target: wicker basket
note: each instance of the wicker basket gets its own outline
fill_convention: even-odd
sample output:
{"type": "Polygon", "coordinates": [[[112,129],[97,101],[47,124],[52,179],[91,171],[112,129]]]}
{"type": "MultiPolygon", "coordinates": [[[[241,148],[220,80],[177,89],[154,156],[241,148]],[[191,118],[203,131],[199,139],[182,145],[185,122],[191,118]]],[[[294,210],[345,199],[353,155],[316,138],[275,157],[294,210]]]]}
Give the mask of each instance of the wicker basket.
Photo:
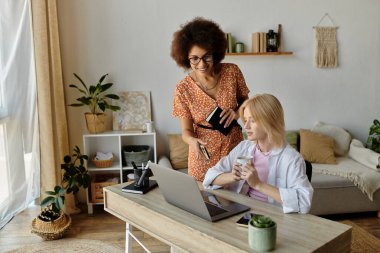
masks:
{"type": "Polygon", "coordinates": [[[95,167],[100,168],[105,168],[112,167],[113,163],[113,158],[112,158],[108,160],[96,160],[94,155],[92,161],[95,166],[95,167]]]}
{"type": "Polygon", "coordinates": [[[31,232],[36,234],[38,235],[45,240],[54,240],[62,238],[64,234],[69,228],[71,225],[71,216],[67,215],[61,211],[60,215],[56,220],[52,221],[43,221],[37,217],[37,218],[33,219],[31,232]]]}
{"type": "Polygon", "coordinates": [[[149,161],[150,155],[152,149],[150,146],[146,145],[128,145],[123,147],[123,150],[125,162],[127,166],[132,166],[131,162],[133,161],[138,166],[140,166],[142,162],[143,163],[145,164],[149,161]]]}
{"type": "Polygon", "coordinates": [[[119,181],[118,182],[112,181],[108,181],[106,180],[117,178],[120,176],[116,174],[96,174],[98,175],[94,175],[94,176],[91,183],[91,202],[94,203],[102,203],[104,202],[103,189],[105,187],[117,184],[119,181]]]}

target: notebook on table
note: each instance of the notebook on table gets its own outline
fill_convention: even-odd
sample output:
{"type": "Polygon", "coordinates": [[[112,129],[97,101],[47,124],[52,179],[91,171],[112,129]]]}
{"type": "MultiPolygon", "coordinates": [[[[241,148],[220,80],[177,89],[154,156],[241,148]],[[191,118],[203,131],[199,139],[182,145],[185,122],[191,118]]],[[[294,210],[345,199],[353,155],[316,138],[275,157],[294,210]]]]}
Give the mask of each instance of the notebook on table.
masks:
{"type": "Polygon", "coordinates": [[[184,173],[150,162],[149,163],[149,167],[152,171],[162,194],[167,202],[191,213],[209,221],[215,221],[223,219],[245,211],[250,210],[250,207],[226,199],[215,195],[209,192],[203,191],[200,190],[196,181],[194,178],[184,173]]]}

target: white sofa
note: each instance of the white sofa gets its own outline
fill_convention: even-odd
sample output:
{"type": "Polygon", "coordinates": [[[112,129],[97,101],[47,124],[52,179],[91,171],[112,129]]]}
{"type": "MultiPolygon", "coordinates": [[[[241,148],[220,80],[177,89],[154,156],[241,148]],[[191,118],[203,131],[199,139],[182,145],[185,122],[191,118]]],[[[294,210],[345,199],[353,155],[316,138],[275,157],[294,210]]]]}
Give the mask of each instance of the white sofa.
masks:
{"type": "MultiPolygon", "coordinates": [[[[321,172],[320,165],[313,163],[313,168],[311,180],[311,183],[314,189],[313,199],[310,213],[316,215],[324,215],[346,213],[377,211],[380,216],[380,190],[375,191],[373,195],[373,201],[355,185],[353,181],[344,177],[317,173],[317,169],[321,172]]],[[[372,170],[362,164],[357,162],[346,155],[337,159],[337,164],[332,166],[337,166],[341,168],[343,166],[359,168],[364,171],[372,170]]],[[[169,138],[170,153],[173,153],[173,149],[181,149],[182,156],[186,155],[183,150],[187,148],[181,143],[179,135],[174,139],[170,140],[170,135],[169,138]]],[[[171,168],[173,168],[171,161],[166,157],[161,157],[158,164],[171,168]]],[[[380,172],[376,172],[375,174],[370,174],[378,177],[380,183],[380,172]]],[[[294,142],[299,145],[299,140],[288,140],[289,143],[294,142]]],[[[187,157],[181,160],[182,165],[187,161],[187,157]]],[[[180,171],[187,173],[187,169],[184,168],[180,171]]],[[[178,157],[178,152],[174,152],[178,157]]]]}

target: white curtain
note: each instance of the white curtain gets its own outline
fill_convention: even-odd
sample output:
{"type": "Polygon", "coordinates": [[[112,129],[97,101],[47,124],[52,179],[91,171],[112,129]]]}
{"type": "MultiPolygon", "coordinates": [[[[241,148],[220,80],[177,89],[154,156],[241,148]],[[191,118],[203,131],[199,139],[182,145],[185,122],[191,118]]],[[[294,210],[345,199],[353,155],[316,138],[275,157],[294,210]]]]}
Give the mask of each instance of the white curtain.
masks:
{"type": "Polygon", "coordinates": [[[40,164],[39,143],[36,84],[32,33],[30,0],[0,0],[0,229],[4,226],[12,217],[23,210],[35,199],[39,197],[40,181],[40,164]]]}

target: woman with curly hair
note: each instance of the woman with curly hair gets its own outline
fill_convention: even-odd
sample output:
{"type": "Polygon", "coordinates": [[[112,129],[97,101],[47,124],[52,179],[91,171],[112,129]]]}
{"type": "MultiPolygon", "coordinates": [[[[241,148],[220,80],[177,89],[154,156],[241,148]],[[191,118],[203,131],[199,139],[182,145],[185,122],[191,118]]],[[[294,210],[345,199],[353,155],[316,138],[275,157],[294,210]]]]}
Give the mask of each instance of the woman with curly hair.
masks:
{"type": "Polygon", "coordinates": [[[220,159],[228,154],[243,138],[241,128],[234,120],[238,119],[238,108],[248,97],[249,90],[242,74],[237,65],[228,63],[220,63],[224,58],[227,46],[225,34],[215,22],[198,17],[187,23],[174,33],[171,50],[171,55],[178,65],[190,73],[176,85],[172,115],[180,119],[183,140],[189,145],[188,173],[199,181],[203,181],[207,169],[214,166],[220,159]],[[207,117],[217,106],[223,110],[220,116],[220,123],[225,127],[235,124],[226,136],[206,121],[207,117]],[[201,150],[202,145],[208,150],[209,158],[203,155],[201,150]]]}

